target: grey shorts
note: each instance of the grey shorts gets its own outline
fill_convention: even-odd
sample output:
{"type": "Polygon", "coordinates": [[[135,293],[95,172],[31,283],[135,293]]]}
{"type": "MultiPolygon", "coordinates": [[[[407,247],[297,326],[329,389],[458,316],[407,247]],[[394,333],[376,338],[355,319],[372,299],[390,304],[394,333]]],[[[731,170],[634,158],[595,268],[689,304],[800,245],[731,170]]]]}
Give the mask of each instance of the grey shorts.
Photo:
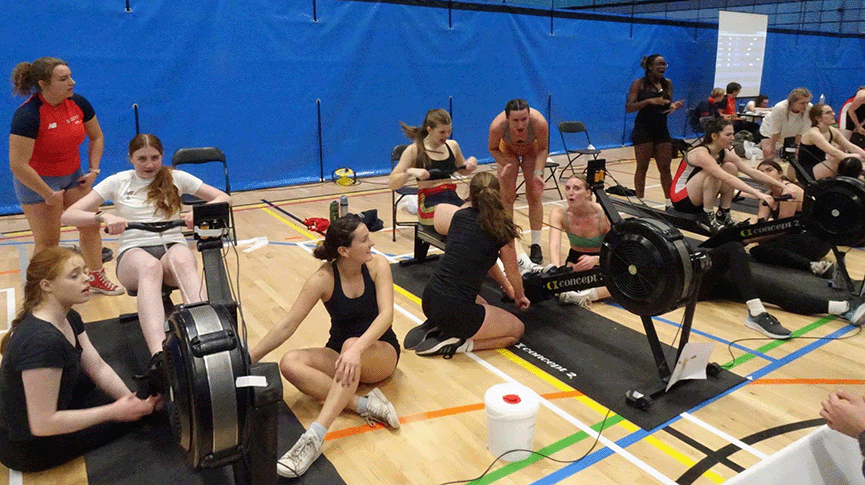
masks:
{"type": "MultiPolygon", "coordinates": [[[[64,176],[41,176],[42,179],[52,190],[57,191],[72,188],[78,185],[78,181],[84,174],[83,170],[79,167],[76,171],[71,174],[64,176]]],[[[31,205],[45,202],[45,199],[39,194],[26,186],[13,176],[13,183],[16,196],[21,205],[31,205]]]]}
{"type": "MultiPolygon", "coordinates": [[[[141,249],[159,260],[166,254],[166,246],[169,249],[176,244],[181,244],[177,242],[149,246],[141,246],[136,248],[141,249]]],[[[124,255],[129,251],[137,247],[133,247],[125,250],[118,255],[116,259],[115,270],[119,271],[121,261],[124,255]]]]}

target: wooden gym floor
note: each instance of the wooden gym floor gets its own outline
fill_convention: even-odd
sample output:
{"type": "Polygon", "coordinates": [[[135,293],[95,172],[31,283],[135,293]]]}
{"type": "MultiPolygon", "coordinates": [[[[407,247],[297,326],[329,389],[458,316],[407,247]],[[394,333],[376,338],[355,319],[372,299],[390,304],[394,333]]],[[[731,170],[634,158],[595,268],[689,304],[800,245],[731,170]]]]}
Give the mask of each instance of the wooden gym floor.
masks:
{"type": "MultiPolygon", "coordinates": [[[[571,465],[540,459],[495,464],[488,475],[475,483],[521,484],[574,483],[590,484],[673,483],[720,484],[812,431],[813,427],[779,433],[780,427],[818,418],[819,402],[838,386],[865,393],[862,369],[865,362],[865,347],[857,329],[840,320],[822,315],[807,317],[769,309],[786,326],[802,337],[783,342],[770,340],[744,326],[744,304],[705,302],[697,305],[692,342],[715,342],[712,361],[724,364],[732,361],[728,343],[741,338],[732,348],[733,372],[749,379],[748,384],[673,419],[651,434],[611,413],[605,422],[599,443],[585,460],[571,465]],[[716,452],[733,443],[736,452],[720,457],[716,452]]],[[[344,412],[333,425],[322,450],[348,484],[435,484],[478,477],[494,459],[487,449],[487,426],[482,397],[493,384],[514,380],[530,387],[543,397],[535,429],[535,447],[563,461],[579,458],[591,448],[608,410],[506,350],[457,355],[451,360],[419,357],[404,350],[396,373],[379,387],[394,404],[403,422],[400,431],[369,427],[355,414],[344,412]]],[[[265,236],[269,243],[248,253],[239,248],[240,275],[236,271],[233,252],[229,257],[229,272],[239,283],[251,347],[287,312],[306,278],[320,264],[310,253],[320,236],[309,231],[294,218],[328,217],[328,203],[347,193],[351,213],[376,208],[386,228],[373,234],[375,249],[395,260],[409,256],[412,246],[412,227],[400,227],[393,243],[390,218],[391,196],[384,177],[376,177],[347,188],[329,183],[236,193],[233,202],[239,241],[265,236]]],[[[5,329],[21,300],[22,273],[33,244],[22,215],[0,217],[0,313],[0,329],[5,329]]],[[[83,457],[54,470],[21,476],[0,466],[0,484],[87,484],[85,465],[83,457]]],[[[275,362],[289,349],[324,345],[330,323],[323,306],[318,304],[293,337],[265,359],[275,362]]],[[[79,308],[86,321],[102,320],[135,311],[135,301],[126,295],[118,297],[97,296],[79,308]]],[[[419,299],[396,287],[394,328],[399,338],[423,319],[419,299]]],[[[604,151],[609,173],[625,186],[633,186],[633,157],[631,148],[604,151]]],[[[284,399],[305,426],[313,421],[321,406],[284,381],[284,399]]],[[[590,310],[643,333],[639,318],[614,305],[598,302],[590,310]]],[[[861,278],[865,267],[861,250],[853,249],[847,258],[852,277],[861,278]]],[[[663,203],[655,166],[649,171],[647,200],[663,203]]],[[[657,323],[661,342],[671,342],[678,329],[674,324],[657,323]]],[[[529,227],[524,199],[518,199],[515,218],[522,227],[529,227]]],[[[683,308],[663,316],[663,322],[681,322],[683,308]]],[[[61,237],[65,243],[77,243],[77,232],[67,228],[61,237]]],[[[545,191],[545,205],[558,203],[555,189],[545,191]]],[[[116,240],[106,237],[105,245],[116,250],[116,240]]],[[[114,275],[114,261],[106,263],[110,274],[114,275]]]]}

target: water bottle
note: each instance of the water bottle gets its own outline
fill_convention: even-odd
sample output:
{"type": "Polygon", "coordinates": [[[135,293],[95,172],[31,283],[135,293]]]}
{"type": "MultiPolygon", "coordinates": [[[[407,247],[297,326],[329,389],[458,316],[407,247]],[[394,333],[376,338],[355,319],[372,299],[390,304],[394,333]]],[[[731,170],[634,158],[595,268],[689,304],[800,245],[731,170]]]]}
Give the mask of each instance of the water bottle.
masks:
{"type": "Polygon", "coordinates": [[[339,217],[347,216],[348,212],[348,200],[346,195],[342,195],[340,198],[339,205],[339,217]]]}
{"type": "Polygon", "coordinates": [[[819,98],[819,103],[824,104],[825,104],[825,98],[824,94],[821,94],[819,98]]]}
{"type": "Polygon", "coordinates": [[[339,216],[339,202],[335,200],[330,203],[329,212],[329,218],[331,223],[333,223],[339,216]]]}

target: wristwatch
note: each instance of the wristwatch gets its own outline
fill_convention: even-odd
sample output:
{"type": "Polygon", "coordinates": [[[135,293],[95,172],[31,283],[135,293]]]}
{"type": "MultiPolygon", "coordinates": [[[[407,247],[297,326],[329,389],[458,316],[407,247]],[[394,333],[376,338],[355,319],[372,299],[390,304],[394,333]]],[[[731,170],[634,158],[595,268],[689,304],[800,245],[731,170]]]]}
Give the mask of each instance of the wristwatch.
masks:
{"type": "Polygon", "coordinates": [[[98,168],[93,168],[89,169],[89,172],[95,173],[98,177],[101,172],[102,171],[98,168]]]}

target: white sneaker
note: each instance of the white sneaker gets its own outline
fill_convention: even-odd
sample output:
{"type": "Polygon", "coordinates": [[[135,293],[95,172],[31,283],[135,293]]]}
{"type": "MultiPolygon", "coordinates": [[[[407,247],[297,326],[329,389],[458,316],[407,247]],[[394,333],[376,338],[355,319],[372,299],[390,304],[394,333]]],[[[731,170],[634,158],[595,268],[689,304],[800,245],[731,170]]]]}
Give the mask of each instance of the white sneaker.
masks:
{"type": "Polygon", "coordinates": [[[306,430],[300,437],[293,447],[278,460],[277,465],[277,471],[278,475],[288,478],[294,478],[299,477],[305,473],[310,467],[313,462],[321,455],[321,448],[322,444],[313,430],[306,430]]]}
{"type": "Polygon", "coordinates": [[[529,256],[525,253],[520,253],[517,258],[518,267],[521,274],[525,274],[534,270],[536,265],[530,260],[529,256]]]}
{"type": "Polygon", "coordinates": [[[810,263],[810,268],[812,273],[816,275],[821,277],[825,275],[831,270],[834,269],[834,262],[829,261],[820,260],[822,261],[814,261],[810,263]]]}
{"type": "Polygon", "coordinates": [[[360,416],[366,418],[368,424],[374,426],[374,421],[384,424],[394,429],[400,429],[399,419],[393,406],[379,389],[375,387],[367,396],[367,411],[360,416]]]}
{"type": "Polygon", "coordinates": [[[588,309],[592,304],[590,290],[584,290],[582,291],[566,291],[558,294],[558,299],[561,304],[576,304],[588,309]]]}

